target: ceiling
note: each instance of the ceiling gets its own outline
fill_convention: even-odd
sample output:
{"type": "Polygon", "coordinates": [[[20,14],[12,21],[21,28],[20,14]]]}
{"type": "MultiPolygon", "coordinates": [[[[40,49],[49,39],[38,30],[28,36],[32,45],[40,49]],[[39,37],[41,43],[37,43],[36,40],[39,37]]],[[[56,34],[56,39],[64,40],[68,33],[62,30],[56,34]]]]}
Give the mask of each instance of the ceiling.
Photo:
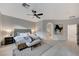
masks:
{"type": "Polygon", "coordinates": [[[29,3],[30,7],[26,9],[26,8],[23,7],[21,3],[0,3],[0,11],[2,14],[14,17],[26,20],[33,21],[35,22],[39,20],[40,19],[38,19],[34,17],[33,19],[33,16],[29,16],[26,14],[32,14],[31,9],[33,9],[37,11],[38,13],[42,13],[45,15],[41,16],[42,21],[43,20],[68,20],[69,18],[70,17],[75,16],[76,18],[79,17],[79,4],[77,3],[29,3]]]}

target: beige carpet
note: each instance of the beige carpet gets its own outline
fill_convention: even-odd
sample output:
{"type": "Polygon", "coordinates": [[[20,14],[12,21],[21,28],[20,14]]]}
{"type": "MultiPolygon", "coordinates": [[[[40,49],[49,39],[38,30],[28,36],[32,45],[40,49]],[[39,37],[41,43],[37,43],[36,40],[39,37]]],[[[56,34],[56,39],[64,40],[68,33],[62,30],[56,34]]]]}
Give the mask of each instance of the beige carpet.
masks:
{"type": "Polygon", "coordinates": [[[12,48],[15,47],[13,45],[3,46],[5,47],[0,47],[0,56],[10,56],[14,55],[15,56],[79,56],[79,48],[75,43],[61,40],[49,40],[51,41],[47,40],[43,43],[42,44],[42,45],[35,48],[33,48],[32,52],[30,48],[22,50],[23,51],[20,51],[17,49],[12,48]]]}
{"type": "Polygon", "coordinates": [[[26,49],[22,51],[18,51],[18,53],[16,49],[15,51],[15,54],[13,55],[20,56],[18,55],[23,56],[79,56],[79,47],[75,44],[73,42],[69,42],[61,40],[53,40],[55,41],[51,40],[53,41],[46,41],[45,43],[38,47],[33,49],[32,52],[30,49],[26,49]],[[29,52],[27,52],[28,50],[29,52]],[[30,50],[31,51],[29,51],[29,50],[30,50]]]}

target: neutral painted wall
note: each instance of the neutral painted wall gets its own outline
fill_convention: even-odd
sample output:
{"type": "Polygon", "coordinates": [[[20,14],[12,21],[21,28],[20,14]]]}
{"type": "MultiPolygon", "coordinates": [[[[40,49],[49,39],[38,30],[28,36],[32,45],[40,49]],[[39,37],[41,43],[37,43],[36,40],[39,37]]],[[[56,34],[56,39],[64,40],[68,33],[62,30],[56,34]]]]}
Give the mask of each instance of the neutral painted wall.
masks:
{"type": "Polygon", "coordinates": [[[13,28],[18,27],[31,28],[32,28],[32,26],[34,22],[32,22],[25,20],[12,17],[4,15],[2,17],[2,24],[3,28],[6,27],[4,28],[8,28],[8,27],[12,29],[13,28]]]}
{"type": "MultiPolygon", "coordinates": [[[[63,24],[63,35],[61,35],[65,38],[62,40],[67,40],[68,38],[68,24],[79,24],[79,19],[78,18],[76,19],[64,20],[43,20],[42,23],[42,27],[41,28],[43,29],[41,29],[45,34],[47,31],[46,32],[47,26],[48,23],[57,24],[63,24]]],[[[40,25],[39,24],[39,26],[40,26],[40,25]]]]}
{"type": "MultiPolygon", "coordinates": [[[[2,25],[2,29],[4,33],[1,33],[2,37],[4,37],[4,35],[8,35],[9,33],[4,32],[7,31],[8,32],[9,31],[13,31],[15,29],[22,29],[29,28],[33,28],[33,25],[35,25],[35,22],[33,22],[25,20],[12,17],[4,15],[2,15],[0,21],[2,22],[0,24],[2,25]],[[7,34],[5,34],[5,33],[6,33],[7,34]]],[[[0,27],[1,29],[1,25],[0,27]]]]}
{"type": "Polygon", "coordinates": [[[37,23],[24,20],[12,17],[4,15],[1,15],[0,18],[1,18],[0,21],[2,20],[2,28],[4,29],[8,29],[21,28],[32,28],[34,23],[35,25],[36,23],[36,27],[40,30],[39,31],[46,33],[47,25],[49,22],[53,24],[63,24],[63,28],[64,26],[63,31],[64,32],[62,36],[64,37],[64,40],[67,40],[68,34],[67,36],[67,31],[68,29],[67,28],[68,24],[79,24],[79,19],[75,19],[65,20],[45,20],[37,22],[37,23]]]}
{"type": "Polygon", "coordinates": [[[0,42],[2,38],[1,32],[2,26],[2,16],[0,12],[0,42]]]}
{"type": "MultiPolygon", "coordinates": [[[[42,31],[45,33],[47,33],[47,25],[48,23],[57,24],[63,24],[63,32],[64,32],[62,36],[65,37],[64,40],[68,37],[66,37],[67,35],[67,24],[64,24],[64,23],[60,21],[50,20],[44,20],[43,23],[42,27],[43,25],[42,29],[43,27],[42,31]],[[65,32],[66,32],[66,33],[65,34],[65,32]]],[[[54,34],[54,33],[53,32],[53,34],[54,34]]]]}

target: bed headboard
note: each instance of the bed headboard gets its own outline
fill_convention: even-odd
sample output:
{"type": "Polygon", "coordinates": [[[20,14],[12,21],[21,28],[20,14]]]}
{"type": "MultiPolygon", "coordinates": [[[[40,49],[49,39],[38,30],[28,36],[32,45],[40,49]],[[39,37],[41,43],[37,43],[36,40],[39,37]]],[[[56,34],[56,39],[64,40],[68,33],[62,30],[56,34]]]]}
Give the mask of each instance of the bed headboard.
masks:
{"type": "Polygon", "coordinates": [[[31,30],[32,29],[14,29],[14,37],[17,36],[17,33],[28,33],[26,32],[32,33],[31,30]]]}

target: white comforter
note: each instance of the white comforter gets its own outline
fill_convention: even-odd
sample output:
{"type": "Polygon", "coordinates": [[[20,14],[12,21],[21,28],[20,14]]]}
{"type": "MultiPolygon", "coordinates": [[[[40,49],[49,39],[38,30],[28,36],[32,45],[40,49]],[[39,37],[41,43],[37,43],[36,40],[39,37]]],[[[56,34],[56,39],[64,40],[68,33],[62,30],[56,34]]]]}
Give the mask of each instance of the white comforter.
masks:
{"type": "Polygon", "coordinates": [[[35,35],[27,35],[27,36],[16,36],[16,37],[14,37],[14,38],[17,44],[26,43],[27,44],[27,46],[31,46],[39,43],[39,42],[41,42],[40,38],[38,36],[35,36],[35,35]],[[31,37],[33,37],[31,38],[31,37]],[[32,38],[34,38],[32,39],[32,38]],[[33,40],[34,39],[34,40],[33,40]]]}
{"type": "Polygon", "coordinates": [[[29,43],[32,41],[30,37],[28,36],[18,36],[14,37],[14,38],[16,42],[23,41],[28,42],[26,43],[30,42],[29,43]]]}

